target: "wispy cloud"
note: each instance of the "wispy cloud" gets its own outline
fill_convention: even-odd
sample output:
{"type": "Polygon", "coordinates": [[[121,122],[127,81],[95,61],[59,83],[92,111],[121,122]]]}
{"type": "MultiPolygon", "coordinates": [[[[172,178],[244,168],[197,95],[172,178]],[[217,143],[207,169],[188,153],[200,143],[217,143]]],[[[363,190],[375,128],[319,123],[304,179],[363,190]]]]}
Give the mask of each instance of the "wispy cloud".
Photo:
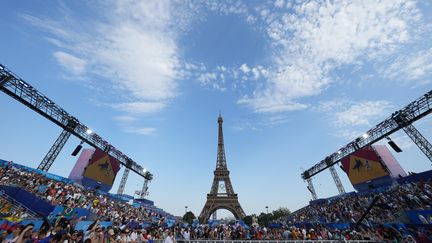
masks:
{"type": "Polygon", "coordinates": [[[254,131],[259,130],[255,122],[253,122],[246,120],[240,120],[242,121],[238,121],[231,126],[231,128],[238,131],[242,131],[247,130],[245,131],[252,130],[254,131]]]}
{"type": "Polygon", "coordinates": [[[338,111],[334,114],[335,118],[334,123],[337,127],[342,127],[365,126],[371,126],[371,120],[377,121],[379,119],[388,116],[390,108],[393,107],[386,101],[366,101],[364,102],[355,103],[346,109],[344,110],[338,111]]]}
{"type": "Polygon", "coordinates": [[[84,75],[86,71],[86,61],[75,56],[64,52],[58,51],[59,52],[54,52],[53,55],[56,60],[62,67],[73,75],[77,77],[84,75]]]}
{"type": "Polygon", "coordinates": [[[376,123],[389,116],[393,107],[389,102],[384,100],[372,101],[363,101],[357,102],[344,98],[339,98],[333,100],[322,102],[313,109],[325,114],[325,118],[334,130],[335,135],[349,140],[357,137],[363,133],[376,123]]]}
{"type": "Polygon", "coordinates": [[[129,123],[137,121],[137,118],[132,116],[126,115],[122,115],[124,116],[117,116],[113,118],[115,120],[121,123],[129,123]]]}
{"type": "Polygon", "coordinates": [[[122,116],[117,116],[113,118],[114,120],[118,122],[119,127],[121,128],[123,132],[141,135],[151,135],[155,134],[156,130],[156,128],[152,127],[141,127],[137,124],[139,120],[136,116],[128,115],[120,115],[122,116]]]}
{"type": "Polygon", "coordinates": [[[112,107],[120,111],[123,111],[129,113],[141,114],[146,113],[153,113],[161,110],[166,107],[166,104],[161,102],[129,102],[127,103],[113,104],[112,107]]]}
{"type": "MultiPolygon", "coordinates": [[[[241,1],[225,1],[183,2],[163,0],[157,1],[126,1],[114,1],[93,7],[96,16],[88,21],[85,28],[79,25],[76,16],[70,13],[67,18],[48,19],[42,16],[21,15],[24,20],[48,32],[44,38],[61,50],[53,54],[60,65],[73,75],[96,75],[108,81],[106,85],[122,94],[128,93],[128,97],[122,96],[120,101],[116,100],[109,106],[127,113],[150,113],[162,110],[179,94],[179,80],[194,79],[202,86],[221,91],[240,88],[237,104],[245,106],[258,113],[278,113],[315,107],[304,98],[320,95],[338,82],[337,70],[342,67],[379,59],[389,56],[412,39],[413,32],[423,19],[414,0],[350,1],[337,0],[324,2],[306,1],[295,2],[279,0],[270,3],[248,4],[241,1]],[[186,60],[179,39],[195,19],[203,20],[208,13],[240,15],[253,28],[266,36],[268,51],[265,64],[240,63],[235,66],[226,66],[222,63],[210,68],[204,60],[186,60]]],[[[431,49],[427,52],[400,58],[386,71],[382,71],[387,77],[408,76],[412,79],[422,79],[431,69],[431,49]]]]}
{"type": "Polygon", "coordinates": [[[145,127],[141,128],[129,128],[125,129],[125,132],[129,133],[133,133],[143,135],[152,135],[154,134],[156,130],[155,128],[148,127],[145,127]]]}
{"type": "MultiPolygon", "coordinates": [[[[257,7],[261,19],[265,24],[264,29],[271,40],[274,51],[272,55],[273,65],[264,86],[259,86],[254,93],[242,98],[239,103],[247,105],[257,112],[277,112],[305,108],[307,105],[300,104],[298,100],[302,98],[319,94],[329,87],[335,81],[331,73],[339,67],[363,60],[373,60],[392,53],[398,46],[407,42],[410,37],[409,29],[414,27],[420,17],[414,1],[396,1],[391,0],[375,2],[342,1],[322,2],[310,1],[291,6],[291,12],[278,12],[270,11],[268,7],[257,7]]],[[[283,1],[278,1],[274,4],[278,7],[284,7],[283,1]]],[[[245,67],[243,71],[249,71],[245,67]]]]}
{"type": "Polygon", "coordinates": [[[262,128],[272,127],[277,126],[277,125],[289,122],[292,119],[286,115],[282,114],[272,114],[274,115],[270,115],[262,117],[251,119],[253,118],[245,119],[240,119],[234,122],[234,124],[230,127],[233,129],[239,131],[259,131],[264,129],[262,128]]]}
{"type": "Polygon", "coordinates": [[[96,75],[107,80],[106,88],[115,88],[120,93],[129,93],[130,104],[111,105],[118,109],[123,109],[127,112],[151,112],[163,108],[169,100],[177,96],[179,66],[180,58],[176,40],[183,19],[179,20],[175,15],[182,11],[176,7],[168,0],[139,2],[133,1],[113,1],[108,4],[93,6],[94,17],[86,22],[86,27],[81,26],[78,16],[71,14],[66,18],[48,19],[42,16],[21,15],[23,19],[47,32],[46,38],[60,49],[53,54],[60,65],[75,75],[96,75]],[[174,27],[174,23],[179,25],[174,27]]]}
{"type": "Polygon", "coordinates": [[[424,50],[405,56],[398,57],[388,68],[381,70],[381,73],[386,77],[392,79],[401,80],[406,82],[415,81],[421,81],[414,84],[426,84],[432,82],[432,81],[425,76],[432,74],[432,48],[430,49],[424,50]]]}

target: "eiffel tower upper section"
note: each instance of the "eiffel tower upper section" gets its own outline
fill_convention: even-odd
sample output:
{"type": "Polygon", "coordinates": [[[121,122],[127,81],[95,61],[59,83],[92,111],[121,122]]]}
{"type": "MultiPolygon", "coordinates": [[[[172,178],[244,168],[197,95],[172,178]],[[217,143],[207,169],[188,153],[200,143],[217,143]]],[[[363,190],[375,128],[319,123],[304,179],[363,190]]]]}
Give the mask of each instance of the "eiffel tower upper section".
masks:
{"type": "Polygon", "coordinates": [[[219,129],[218,136],[218,140],[217,159],[216,170],[228,170],[227,167],[225,152],[224,145],[223,133],[222,122],[223,124],[223,119],[221,115],[221,113],[219,113],[218,121],[219,129]]]}

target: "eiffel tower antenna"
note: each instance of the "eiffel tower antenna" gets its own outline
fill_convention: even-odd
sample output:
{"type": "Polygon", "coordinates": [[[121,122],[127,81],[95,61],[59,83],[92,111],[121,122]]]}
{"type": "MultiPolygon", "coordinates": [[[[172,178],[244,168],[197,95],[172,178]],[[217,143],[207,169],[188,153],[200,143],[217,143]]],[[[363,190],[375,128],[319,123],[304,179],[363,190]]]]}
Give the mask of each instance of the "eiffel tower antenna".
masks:
{"type": "Polygon", "coordinates": [[[214,172],[214,177],[212,186],[209,194],[207,194],[207,200],[205,205],[199,216],[200,221],[204,223],[207,222],[211,215],[219,209],[226,209],[232,213],[236,219],[241,219],[246,216],[242,208],[239,203],[237,194],[235,193],[230,180],[225,154],[223,134],[223,119],[221,114],[219,111],[218,124],[219,129],[218,132],[218,136],[217,159],[216,168],[214,172]]]}

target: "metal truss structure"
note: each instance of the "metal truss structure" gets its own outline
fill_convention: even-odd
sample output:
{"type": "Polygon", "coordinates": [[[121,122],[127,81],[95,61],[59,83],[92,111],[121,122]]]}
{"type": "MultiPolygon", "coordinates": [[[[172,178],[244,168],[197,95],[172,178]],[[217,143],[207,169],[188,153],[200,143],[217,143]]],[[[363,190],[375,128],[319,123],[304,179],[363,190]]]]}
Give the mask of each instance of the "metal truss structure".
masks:
{"type": "Polygon", "coordinates": [[[329,167],[331,174],[336,185],[339,192],[339,194],[344,194],[345,192],[345,190],[335,169],[333,165],[329,167]]]}
{"type": "Polygon", "coordinates": [[[425,154],[432,161],[432,147],[428,141],[415,129],[412,123],[424,117],[432,112],[432,90],[431,90],[403,108],[395,112],[389,117],[371,129],[361,136],[352,141],[336,152],[328,156],[323,160],[301,174],[302,178],[306,180],[337,163],[343,158],[364,147],[372,144],[380,140],[401,129],[403,129],[408,135],[425,154]]]}
{"type": "MultiPolygon", "coordinates": [[[[55,155],[59,152],[62,146],[67,139],[67,132],[74,135],[91,146],[101,149],[117,160],[122,164],[139,175],[150,180],[153,178],[151,173],[145,171],[143,167],[135,162],[97,134],[93,132],[89,133],[90,129],[51,100],[4,66],[0,64],[0,90],[25,105],[65,130],[56,142],[53,147],[59,147],[51,151],[47,154],[53,153],[49,157],[55,159],[55,155]]],[[[51,161],[47,158],[48,163],[40,167],[49,167],[53,160],[51,161]]]]}
{"type": "Polygon", "coordinates": [[[406,133],[419,148],[427,157],[431,162],[432,160],[432,146],[430,142],[411,124],[403,128],[403,129],[406,133]]]}
{"type": "Polygon", "coordinates": [[[148,183],[151,181],[147,179],[145,179],[143,185],[140,195],[140,199],[144,199],[147,194],[148,196],[148,183]]]}
{"type": "Polygon", "coordinates": [[[317,195],[314,187],[312,182],[312,178],[310,177],[311,178],[307,178],[306,180],[308,184],[307,189],[308,187],[308,189],[311,193],[312,194],[312,198],[313,200],[317,200],[317,195]]]}
{"type": "Polygon", "coordinates": [[[71,135],[71,133],[66,130],[63,130],[59,137],[58,137],[53,145],[43,159],[39,165],[37,169],[42,170],[47,172],[55,160],[67,141],[71,135]]]}
{"type": "Polygon", "coordinates": [[[124,192],[124,190],[127,180],[130,170],[129,168],[125,168],[125,169],[122,176],[121,181],[118,188],[117,194],[123,194],[124,192]]]}

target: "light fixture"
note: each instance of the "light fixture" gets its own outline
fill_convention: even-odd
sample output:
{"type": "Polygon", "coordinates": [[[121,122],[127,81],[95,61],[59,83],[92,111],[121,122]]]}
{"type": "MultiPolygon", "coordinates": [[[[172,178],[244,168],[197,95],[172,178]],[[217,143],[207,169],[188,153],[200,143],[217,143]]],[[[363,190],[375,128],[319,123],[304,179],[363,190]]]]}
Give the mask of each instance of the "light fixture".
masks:
{"type": "Polygon", "coordinates": [[[89,136],[91,133],[93,133],[93,131],[89,129],[87,129],[86,132],[89,136]]]}
{"type": "Polygon", "coordinates": [[[361,136],[365,139],[369,137],[369,135],[370,134],[366,133],[361,136]]]}
{"type": "Polygon", "coordinates": [[[402,150],[393,140],[392,141],[390,137],[386,137],[387,141],[388,139],[388,144],[392,147],[394,151],[398,153],[402,152],[402,150]]]}
{"type": "Polygon", "coordinates": [[[340,150],[338,150],[337,153],[340,154],[343,152],[340,150]]]}
{"type": "Polygon", "coordinates": [[[82,148],[82,143],[83,145],[84,141],[81,141],[79,145],[75,148],[71,155],[71,156],[75,156],[79,153],[82,148]]]}

